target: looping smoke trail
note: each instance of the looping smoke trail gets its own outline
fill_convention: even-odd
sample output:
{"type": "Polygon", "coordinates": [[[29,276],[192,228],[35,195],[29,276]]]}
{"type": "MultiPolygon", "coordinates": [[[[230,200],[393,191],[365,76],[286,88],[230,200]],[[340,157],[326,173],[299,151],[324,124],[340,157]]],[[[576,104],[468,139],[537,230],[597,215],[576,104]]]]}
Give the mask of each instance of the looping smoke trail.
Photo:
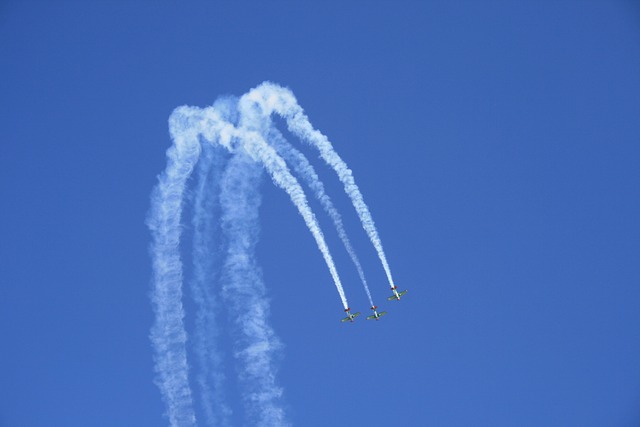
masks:
{"type": "MultiPolygon", "coordinates": [[[[287,426],[283,410],[279,404],[282,392],[275,382],[275,375],[271,359],[280,344],[267,323],[268,307],[259,271],[252,258],[254,240],[257,236],[257,207],[251,208],[252,204],[259,204],[259,197],[251,172],[261,165],[268,171],[274,183],[286,191],[312,233],[330,271],[344,307],[348,308],[346,297],[329,251],[315,217],[297,180],[289,171],[284,161],[256,130],[260,126],[251,126],[251,115],[241,111],[242,125],[236,127],[218,105],[210,108],[178,107],[170,117],[170,129],[174,144],[171,151],[177,153],[180,159],[189,153],[188,147],[193,148],[194,155],[186,168],[181,165],[179,179],[172,180],[179,184],[179,191],[168,197],[160,198],[152,212],[172,211],[172,226],[176,233],[170,243],[175,256],[179,260],[178,254],[180,210],[167,203],[168,198],[181,209],[185,183],[199,154],[199,138],[214,145],[219,144],[234,154],[222,181],[220,201],[223,212],[221,224],[227,240],[227,257],[223,266],[224,285],[222,294],[242,334],[235,336],[237,346],[241,347],[235,355],[243,364],[242,378],[246,391],[247,412],[262,426],[287,426]]],[[[188,394],[188,403],[177,409],[175,399],[166,398],[172,425],[187,425],[189,417],[173,416],[193,411],[187,376],[188,371],[184,351],[186,336],[182,320],[183,314],[181,299],[181,263],[177,263],[174,269],[179,279],[174,283],[177,293],[168,299],[159,297],[161,290],[156,286],[154,299],[160,298],[164,305],[179,314],[172,324],[182,333],[182,364],[175,366],[173,370],[157,369],[171,380],[181,384],[183,392],[188,394]]],[[[173,157],[169,155],[169,165],[164,174],[172,174],[173,157]]],[[[171,395],[172,388],[161,385],[162,394],[171,395]]],[[[164,349],[156,342],[157,354],[165,354],[164,349]]],[[[155,250],[154,257],[156,262],[162,254],[155,250]]],[[[158,309],[156,315],[161,323],[162,312],[158,309]]],[[[234,102],[229,101],[227,109],[233,109],[234,102]]],[[[205,386],[203,395],[206,399],[208,390],[205,386]]],[[[195,301],[201,305],[209,301],[195,301]]],[[[194,293],[196,299],[203,294],[194,293]]],[[[161,338],[170,339],[159,332],[161,338]]],[[[191,415],[191,425],[196,421],[191,415]]],[[[196,206],[196,215],[201,207],[196,206]]],[[[196,353],[202,349],[196,346],[196,353]]],[[[200,356],[207,357],[204,351],[200,356]]],[[[213,410],[207,416],[213,416],[213,410]]]]}
{"type": "MultiPolygon", "coordinates": [[[[202,109],[184,106],[176,108],[168,121],[173,145],[167,152],[167,166],[152,194],[151,210],[147,222],[152,234],[153,282],[151,297],[156,319],[151,331],[157,383],[167,408],[167,415],[172,426],[194,426],[196,421],[188,375],[182,294],[182,264],[179,251],[181,215],[186,183],[200,155],[200,142],[222,146],[232,154],[220,184],[221,228],[226,239],[226,256],[222,268],[222,296],[239,334],[235,334],[235,357],[243,364],[240,376],[246,391],[244,396],[250,420],[261,426],[288,426],[282,405],[282,391],[275,381],[273,358],[281,344],[268,324],[269,308],[260,271],[253,258],[258,234],[259,183],[262,167],[268,172],[273,182],[287,193],[303,218],[324,258],[345,309],[349,307],[342,285],[322,232],[298,181],[290,172],[285,161],[267,141],[274,133],[270,116],[274,112],[284,117],[290,130],[297,136],[319,149],[323,158],[338,174],[359,215],[364,227],[377,250],[391,284],[392,279],[373,221],[349,170],[326,138],[312,127],[290,91],[266,82],[239,99],[222,99],[212,107],[202,109]]],[[[206,173],[210,159],[204,155],[194,209],[194,299],[199,308],[196,317],[195,351],[202,368],[198,380],[207,422],[229,424],[230,412],[221,397],[215,406],[206,403],[221,396],[221,377],[209,374],[220,370],[214,335],[206,336],[203,331],[215,331],[215,317],[205,311],[216,308],[215,301],[205,283],[213,275],[207,253],[211,246],[212,213],[207,211],[216,196],[206,194],[206,173]]],[[[306,158],[291,147],[290,151],[285,150],[299,172],[305,178],[333,220],[347,250],[352,257],[371,300],[361,267],[346,236],[340,217],[306,158]]]]}
{"type": "Polygon", "coordinates": [[[269,82],[265,82],[250,91],[242,97],[254,104],[254,110],[260,110],[264,116],[269,116],[274,112],[284,118],[290,131],[304,141],[312,145],[319,150],[321,156],[326,163],[334,169],[343,185],[346,193],[350,198],[364,228],[377,253],[385,272],[390,286],[395,287],[387,260],[375,224],[361,193],[355,182],[352,172],[336,152],[327,137],[313,127],[291,91],[269,82]]]}
{"type": "Polygon", "coordinates": [[[155,369],[157,374],[156,381],[166,405],[171,426],[195,426],[195,416],[188,379],[188,368],[185,345],[187,337],[183,322],[184,314],[182,303],[182,264],[179,253],[180,225],[183,198],[186,182],[199,156],[200,147],[196,139],[189,134],[175,134],[174,123],[170,122],[170,128],[175,144],[167,150],[168,165],[166,169],[159,177],[159,181],[151,196],[151,207],[147,223],[152,235],[151,251],[153,259],[153,290],[151,298],[156,318],[151,330],[151,339],[154,349],[155,369]]]}
{"type": "Polygon", "coordinates": [[[342,221],[342,217],[333,204],[330,197],[325,192],[324,185],[317,174],[315,170],[304,154],[292,146],[276,128],[272,126],[269,131],[268,136],[268,140],[277,152],[292,167],[295,172],[305,180],[322,206],[333,222],[339,237],[358,272],[359,277],[363,285],[371,306],[375,305],[372,298],[365,276],[364,272],[356,253],[350,242],[342,221]]]}

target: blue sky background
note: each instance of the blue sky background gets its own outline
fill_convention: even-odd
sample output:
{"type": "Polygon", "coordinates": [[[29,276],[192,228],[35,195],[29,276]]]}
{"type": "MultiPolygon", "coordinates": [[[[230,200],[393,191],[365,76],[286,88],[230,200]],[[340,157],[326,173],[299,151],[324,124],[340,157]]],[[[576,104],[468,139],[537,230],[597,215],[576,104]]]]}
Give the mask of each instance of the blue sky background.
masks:
{"type": "MultiPolygon", "coordinates": [[[[160,394],[153,383],[152,353],[148,335],[151,324],[149,234],[144,224],[151,189],[165,165],[169,114],[178,105],[208,106],[221,94],[239,95],[267,79],[290,87],[316,127],[328,136],[353,170],[378,226],[397,284],[410,292],[400,303],[388,303],[384,274],[335,176],[309,151],[343,215],[368,277],[376,302],[390,313],[383,321],[340,324],[341,305],[320,254],[288,198],[265,179],[259,256],[272,302],[272,325],[285,345],[279,379],[285,390],[290,419],[298,426],[370,425],[375,426],[639,426],[640,420],[640,7],[632,1],[462,2],[26,2],[0,2],[0,201],[0,426],[166,426],[160,394]]],[[[367,299],[327,217],[314,205],[328,238],[353,308],[366,312],[367,299]]]]}

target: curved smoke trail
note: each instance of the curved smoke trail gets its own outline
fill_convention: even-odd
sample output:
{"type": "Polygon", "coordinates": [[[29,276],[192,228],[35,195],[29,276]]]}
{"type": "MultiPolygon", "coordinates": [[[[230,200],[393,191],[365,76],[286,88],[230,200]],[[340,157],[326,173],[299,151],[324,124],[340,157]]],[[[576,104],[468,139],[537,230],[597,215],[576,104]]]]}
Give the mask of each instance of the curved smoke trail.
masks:
{"type": "Polygon", "coordinates": [[[346,296],[336,269],[334,262],[316,218],[309,206],[307,199],[298,181],[290,172],[285,162],[257,130],[264,130],[264,124],[259,116],[254,113],[252,104],[246,102],[244,95],[240,100],[238,106],[240,113],[240,120],[239,137],[246,152],[254,158],[259,159],[269,173],[274,183],[288,194],[301,215],[314,238],[328,268],[340,297],[345,310],[349,308],[346,296]]]}
{"type": "Polygon", "coordinates": [[[322,182],[313,167],[304,154],[292,146],[275,127],[271,127],[268,134],[268,140],[278,153],[293,169],[295,173],[303,178],[325,211],[331,219],[341,240],[357,271],[366,293],[369,300],[370,306],[375,306],[367,283],[363,269],[344,227],[341,216],[326,193],[322,182]]]}
{"type": "Polygon", "coordinates": [[[274,183],[285,191],[289,196],[303,218],[315,240],[318,247],[327,265],[345,310],[348,308],[348,302],[334,263],[325,240],[316,218],[309,206],[305,195],[300,185],[297,180],[289,171],[284,161],[258,134],[252,133],[246,133],[243,140],[243,145],[246,152],[254,158],[260,160],[269,173],[274,183]]]}
{"type": "Polygon", "coordinates": [[[313,145],[320,151],[322,157],[328,165],[334,169],[343,185],[346,193],[351,199],[354,207],[360,219],[362,226],[366,232],[376,251],[380,260],[388,280],[389,286],[394,287],[394,283],[384,250],[372,217],[360,191],[356,184],[351,171],[346,164],[334,150],[328,139],[320,132],[312,128],[306,117],[303,113],[299,113],[287,119],[289,128],[292,132],[313,145]]]}
{"type": "Polygon", "coordinates": [[[266,168],[275,184],[286,192],[304,220],[309,230],[314,238],[332,277],[344,308],[348,308],[347,299],[338,274],[334,262],[316,218],[297,179],[292,175],[284,161],[266,141],[259,131],[265,127],[260,116],[255,115],[251,104],[247,104],[242,96],[238,104],[240,123],[238,127],[224,119],[215,107],[209,107],[202,109],[184,106],[176,108],[172,114],[174,123],[182,123],[184,132],[194,132],[212,143],[217,143],[225,147],[232,153],[241,148],[266,168]]]}
{"type": "Polygon", "coordinates": [[[390,286],[395,287],[387,260],[373,219],[358,187],[355,183],[352,172],[334,149],[327,137],[313,127],[291,91],[269,82],[265,82],[248,92],[243,98],[259,106],[265,116],[269,116],[274,112],[284,118],[290,131],[304,141],[310,144],[316,148],[325,162],[334,169],[344,187],[345,191],[350,198],[364,228],[377,253],[385,272],[390,286]]]}

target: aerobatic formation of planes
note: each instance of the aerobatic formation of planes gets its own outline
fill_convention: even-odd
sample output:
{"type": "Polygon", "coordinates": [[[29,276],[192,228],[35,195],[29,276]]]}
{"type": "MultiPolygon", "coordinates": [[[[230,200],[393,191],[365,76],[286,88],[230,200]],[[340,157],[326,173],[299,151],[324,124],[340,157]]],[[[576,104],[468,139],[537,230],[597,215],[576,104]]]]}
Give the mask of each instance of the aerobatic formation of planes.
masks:
{"type": "MultiPolygon", "coordinates": [[[[377,309],[378,307],[374,305],[370,308],[373,310],[373,315],[367,316],[366,320],[379,320],[383,316],[387,314],[387,311],[378,312],[377,309]]],[[[398,293],[397,286],[394,286],[390,288],[393,292],[393,295],[389,296],[388,299],[390,301],[398,300],[407,293],[407,289],[398,293]]],[[[354,322],[357,317],[361,314],[360,311],[352,314],[349,307],[345,311],[348,316],[340,320],[343,322],[354,322]]]]}

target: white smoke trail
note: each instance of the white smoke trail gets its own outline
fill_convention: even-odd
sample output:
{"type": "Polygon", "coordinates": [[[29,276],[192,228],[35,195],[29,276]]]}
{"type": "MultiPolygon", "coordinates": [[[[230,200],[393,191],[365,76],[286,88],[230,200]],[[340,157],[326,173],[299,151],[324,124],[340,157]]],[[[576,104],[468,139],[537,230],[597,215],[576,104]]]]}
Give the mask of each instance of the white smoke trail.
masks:
{"type": "Polygon", "coordinates": [[[184,141],[195,141],[200,136],[213,145],[219,144],[235,155],[228,166],[221,184],[220,206],[223,211],[221,225],[227,241],[227,256],[223,268],[224,281],[222,296],[242,334],[234,334],[236,345],[240,347],[235,356],[242,361],[244,368],[241,375],[246,391],[245,398],[249,415],[261,426],[286,426],[287,422],[280,404],[282,390],[276,385],[272,357],[279,344],[268,323],[268,306],[259,270],[252,259],[257,233],[257,217],[260,198],[256,183],[260,164],[269,172],[274,183],[285,190],[298,210],[315,239],[329,269],[344,307],[348,308],[345,294],[324,238],[300,185],[289,171],[284,161],[256,130],[260,126],[253,126],[249,116],[243,120],[243,126],[237,127],[226,119],[223,109],[232,109],[235,103],[230,100],[205,109],[190,107],[178,107],[171,116],[172,134],[176,145],[184,141]]]}
{"type": "Polygon", "coordinates": [[[349,308],[346,296],[331,255],[315,216],[308,204],[305,194],[296,178],[291,174],[284,161],[256,130],[264,130],[265,126],[264,122],[260,121],[260,116],[254,114],[252,105],[244,96],[239,100],[240,122],[240,139],[246,152],[255,159],[259,160],[266,168],[275,184],[287,193],[303,218],[308,228],[312,234],[329,270],[339,294],[345,310],[349,308]]]}
{"type": "Polygon", "coordinates": [[[219,346],[220,332],[218,311],[220,306],[214,293],[213,284],[219,280],[216,273],[216,258],[217,252],[214,239],[216,230],[215,213],[218,209],[217,199],[224,160],[223,152],[210,144],[204,144],[197,169],[192,225],[194,230],[193,243],[193,279],[191,283],[191,292],[197,307],[196,309],[193,339],[193,347],[198,365],[196,380],[199,391],[200,402],[207,425],[212,426],[230,427],[231,410],[227,404],[224,389],[225,378],[221,354],[219,346]]]}
{"type": "Polygon", "coordinates": [[[315,240],[328,268],[345,309],[348,307],[347,299],[334,263],[323,235],[315,216],[308,204],[305,194],[296,178],[291,174],[284,161],[266,141],[259,131],[266,128],[264,122],[252,112],[252,105],[246,103],[243,96],[238,103],[239,118],[241,123],[239,127],[225,120],[216,108],[210,107],[203,109],[185,106],[176,108],[172,114],[176,122],[189,123],[190,131],[199,134],[212,143],[218,143],[233,152],[240,148],[245,150],[252,158],[261,162],[269,173],[274,183],[288,194],[302,217],[315,240]]]}
{"type": "Polygon", "coordinates": [[[182,264],[179,251],[181,213],[186,181],[198,159],[200,148],[194,134],[189,132],[176,133],[176,123],[170,120],[170,130],[174,143],[167,152],[167,167],[159,177],[159,181],[151,196],[151,207],[147,223],[152,235],[152,243],[150,249],[152,257],[153,279],[151,299],[155,314],[155,321],[152,327],[150,336],[154,350],[155,369],[157,376],[155,381],[160,390],[167,409],[167,413],[171,426],[195,426],[195,416],[188,378],[188,368],[185,345],[187,337],[183,322],[184,314],[182,303],[182,264]]]}
{"type": "Polygon", "coordinates": [[[240,334],[233,334],[236,339],[236,358],[240,360],[242,365],[240,375],[245,391],[244,398],[250,421],[256,425],[266,427],[279,427],[288,425],[281,402],[282,390],[276,383],[273,357],[280,347],[280,343],[268,323],[269,306],[260,270],[256,263],[254,256],[259,230],[258,212],[261,199],[259,192],[259,186],[262,168],[244,153],[240,150],[229,162],[222,179],[220,201],[222,211],[221,226],[226,239],[227,255],[223,267],[223,298],[236,327],[240,330],[240,334]]]}
{"type": "Polygon", "coordinates": [[[345,191],[350,198],[364,228],[377,253],[385,272],[390,286],[395,287],[387,260],[374,222],[367,206],[359,189],[355,183],[352,172],[336,152],[327,137],[313,127],[291,91],[266,81],[243,96],[248,102],[252,102],[261,109],[263,115],[269,116],[274,112],[285,119],[289,130],[301,139],[318,149],[322,158],[337,174],[344,187],[345,191]]]}
{"type": "MultiPolygon", "coordinates": [[[[314,238],[332,277],[344,308],[348,308],[346,296],[323,234],[299,184],[280,155],[264,140],[271,127],[270,114],[274,111],[283,116],[294,134],[319,148],[323,157],[338,173],[360,216],[364,226],[377,249],[391,283],[391,278],[373,222],[349,171],[323,135],[313,129],[290,92],[276,86],[266,84],[244,96],[238,101],[226,99],[209,108],[179,107],[172,113],[169,122],[173,146],[167,151],[168,163],[152,195],[152,205],[147,223],[152,233],[153,282],[152,302],[156,317],[151,333],[157,377],[156,381],[166,405],[171,426],[194,426],[196,422],[189,382],[182,298],[182,264],[179,252],[181,215],[186,183],[200,154],[200,137],[213,145],[221,145],[233,154],[221,184],[220,204],[222,212],[221,226],[227,242],[226,258],[223,267],[224,282],[222,296],[241,334],[234,334],[237,348],[236,357],[244,364],[241,378],[248,392],[245,396],[250,417],[262,426],[288,426],[281,404],[282,391],[275,382],[275,370],[272,359],[280,344],[267,322],[269,309],[260,272],[253,257],[258,232],[259,180],[261,165],[267,170],[273,182],[288,194],[314,238]],[[228,117],[231,110],[235,118],[228,117]]],[[[214,407],[208,403],[220,396],[222,377],[214,375],[220,371],[215,346],[215,336],[206,337],[200,332],[215,328],[215,317],[204,312],[215,307],[215,301],[205,286],[211,267],[206,258],[212,243],[209,238],[212,214],[207,209],[209,202],[204,174],[201,170],[194,215],[194,260],[195,264],[194,299],[198,305],[195,350],[202,368],[198,380],[208,423],[229,424],[230,412],[222,400],[214,407]]],[[[303,167],[312,187],[339,229],[344,231],[340,217],[328,198],[314,170],[303,167]]],[[[364,274],[359,266],[359,272],[367,290],[364,274]]],[[[346,247],[357,259],[347,239],[346,247]]]]}
{"type": "Polygon", "coordinates": [[[372,298],[365,276],[363,269],[347,234],[342,221],[342,217],[333,204],[330,197],[325,192],[324,185],[317,174],[315,170],[304,154],[292,146],[275,127],[271,127],[268,134],[268,140],[278,153],[293,169],[295,173],[303,178],[311,189],[313,193],[331,219],[341,240],[357,271],[360,279],[363,285],[371,306],[374,306],[372,298]]]}

